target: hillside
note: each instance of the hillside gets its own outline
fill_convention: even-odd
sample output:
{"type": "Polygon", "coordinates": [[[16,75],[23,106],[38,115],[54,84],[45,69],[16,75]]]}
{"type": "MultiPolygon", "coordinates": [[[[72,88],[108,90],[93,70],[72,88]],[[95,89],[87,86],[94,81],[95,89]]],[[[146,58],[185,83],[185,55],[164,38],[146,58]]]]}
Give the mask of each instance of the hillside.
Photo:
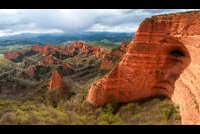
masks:
{"type": "Polygon", "coordinates": [[[34,45],[30,48],[25,50],[11,51],[5,53],[4,57],[8,59],[1,59],[1,68],[5,67],[4,71],[1,72],[2,77],[0,80],[0,124],[94,124],[104,125],[109,124],[180,124],[180,117],[177,108],[173,106],[172,102],[166,98],[152,98],[148,100],[140,100],[140,101],[127,104],[120,104],[112,103],[99,107],[89,105],[86,101],[88,90],[95,80],[103,77],[111,71],[120,61],[127,50],[128,43],[125,42],[113,49],[109,49],[106,47],[102,47],[99,45],[94,45],[79,41],[76,41],[67,45],[34,45]]]}

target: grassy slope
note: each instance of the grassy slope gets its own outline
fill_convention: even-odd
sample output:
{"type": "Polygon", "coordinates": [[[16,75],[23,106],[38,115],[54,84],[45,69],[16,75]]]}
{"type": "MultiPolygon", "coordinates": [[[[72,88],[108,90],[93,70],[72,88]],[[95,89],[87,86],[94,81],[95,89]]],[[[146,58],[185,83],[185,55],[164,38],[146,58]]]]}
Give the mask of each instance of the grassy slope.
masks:
{"type": "Polygon", "coordinates": [[[8,67],[12,67],[16,65],[12,62],[3,58],[0,58],[0,66],[1,68],[8,67]]]}
{"type": "Polygon", "coordinates": [[[0,101],[0,124],[80,124],[82,125],[87,124],[94,125],[99,124],[97,125],[116,124],[146,124],[144,125],[155,124],[159,125],[162,124],[180,124],[180,117],[174,108],[171,102],[167,99],[161,100],[159,98],[155,98],[143,103],[137,102],[131,103],[121,106],[115,114],[113,114],[114,108],[112,105],[107,105],[106,107],[94,108],[90,106],[85,103],[81,103],[77,100],[74,99],[66,101],[61,101],[57,107],[55,108],[48,104],[31,101],[28,101],[24,103],[16,101],[0,101]]]}

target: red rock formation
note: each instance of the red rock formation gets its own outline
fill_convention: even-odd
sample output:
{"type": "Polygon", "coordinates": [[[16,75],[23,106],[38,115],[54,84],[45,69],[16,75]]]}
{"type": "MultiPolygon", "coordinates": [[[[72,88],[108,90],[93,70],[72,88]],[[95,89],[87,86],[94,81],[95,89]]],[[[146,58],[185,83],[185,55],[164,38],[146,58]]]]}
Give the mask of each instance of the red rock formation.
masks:
{"type": "Polygon", "coordinates": [[[42,60],[42,64],[46,64],[53,65],[55,64],[55,60],[51,57],[53,56],[48,56],[44,57],[44,59],[42,60]]]}
{"type": "MultiPolygon", "coordinates": [[[[22,58],[20,60],[24,61],[24,57],[25,58],[27,53],[33,51],[38,52],[42,52],[43,48],[42,46],[35,44],[37,45],[32,46],[30,50],[26,50],[12,51],[7,52],[4,54],[4,58],[10,60],[16,60],[18,58],[22,58]]],[[[30,55],[31,54],[27,55],[30,56],[30,55]]]]}
{"type": "Polygon", "coordinates": [[[89,51],[89,50],[88,46],[84,43],[79,41],[75,41],[71,46],[70,44],[69,51],[69,52],[73,53],[77,48],[80,52],[84,53],[88,53],[89,51]]]}
{"type": "Polygon", "coordinates": [[[96,81],[90,89],[87,101],[91,104],[102,105],[113,99],[118,102],[131,102],[143,98],[147,98],[151,96],[164,95],[172,99],[179,106],[183,124],[200,124],[200,106],[199,108],[200,100],[200,56],[199,58],[200,50],[200,12],[193,12],[191,13],[180,13],[153,17],[149,19],[145,19],[140,25],[136,33],[132,42],[128,46],[128,50],[121,61],[115,69],[105,77],[96,81]]]}
{"type": "Polygon", "coordinates": [[[57,70],[54,70],[52,74],[51,79],[49,82],[48,92],[49,91],[53,91],[59,89],[63,90],[65,86],[64,87],[64,82],[62,78],[58,72],[57,70]]]}
{"type": "Polygon", "coordinates": [[[55,64],[62,64],[62,60],[56,59],[54,59],[50,54],[49,56],[45,56],[42,60],[41,63],[44,64],[54,65],[55,64]]]}
{"type": "Polygon", "coordinates": [[[71,54],[72,53],[76,50],[74,46],[72,45],[70,45],[68,50],[71,54]]]}
{"type": "Polygon", "coordinates": [[[119,50],[124,52],[128,51],[127,50],[128,43],[124,42],[119,46],[119,50]]]}
{"type": "Polygon", "coordinates": [[[67,48],[67,46],[65,45],[61,45],[57,47],[59,48],[58,49],[66,50],[67,48]]]}
{"type": "Polygon", "coordinates": [[[42,53],[44,47],[38,44],[36,44],[32,46],[30,50],[42,53]]]}
{"type": "Polygon", "coordinates": [[[32,50],[40,53],[44,55],[44,56],[51,55],[52,55],[56,53],[56,49],[55,51],[56,47],[50,44],[45,44],[47,45],[43,46],[36,44],[37,45],[33,45],[30,50],[32,50]]]}
{"type": "Polygon", "coordinates": [[[103,49],[102,48],[98,48],[95,52],[95,57],[100,58],[102,58],[103,54],[102,51],[103,53],[103,49]]]}
{"type": "Polygon", "coordinates": [[[103,58],[101,62],[100,70],[101,69],[112,69],[115,65],[113,61],[106,59],[108,58],[103,58]]]}
{"type": "Polygon", "coordinates": [[[84,45],[84,43],[79,41],[75,41],[74,44],[75,47],[82,48],[84,45]]]}
{"type": "Polygon", "coordinates": [[[69,70],[68,69],[70,66],[69,62],[65,62],[63,66],[65,70],[69,70]]]}
{"type": "Polygon", "coordinates": [[[35,74],[36,68],[34,67],[29,67],[29,68],[26,73],[27,73],[28,76],[31,77],[35,74]]]}
{"type": "Polygon", "coordinates": [[[20,55],[20,53],[16,51],[12,51],[4,53],[4,58],[8,60],[12,60],[18,58],[20,55]]]}
{"type": "MultiPolygon", "coordinates": [[[[4,58],[8,60],[15,60],[20,57],[20,58],[25,57],[26,53],[29,51],[25,50],[21,50],[19,51],[11,51],[7,52],[4,54],[4,58]]],[[[23,62],[23,59],[22,60],[23,62]]]]}
{"type": "Polygon", "coordinates": [[[81,49],[81,52],[83,53],[87,53],[86,54],[90,52],[90,48],[86,45],[84,43],[81,49]]]}
{"type": "Polygon", "coordinates": [[[87,45],[83,42],[77,41],[74,42],[74,43],[70,45],[68,51],[71,53],[73,53],[76,49],[79,50],[80,53],[88,54],[92,54],[91,53],[96,55],[97,56],[102,56],[101,53],[103,50],[102,48],[91,47],[87,45]]]}
{"type": "Polygon", "coordinates": [[[123,57],[123,56],[127,50],[127,45],[129,44],[125,43],[123,43],[116,49],[114,49],[104,55],[104,56],[101,63],[100,69],[112,69],[123,57]]]}

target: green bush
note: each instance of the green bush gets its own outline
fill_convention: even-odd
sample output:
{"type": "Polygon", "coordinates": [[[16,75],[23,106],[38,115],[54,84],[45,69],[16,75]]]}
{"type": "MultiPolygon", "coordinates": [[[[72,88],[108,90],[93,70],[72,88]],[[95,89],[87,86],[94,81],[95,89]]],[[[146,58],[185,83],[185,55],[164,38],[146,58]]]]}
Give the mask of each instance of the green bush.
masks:
{"type": "Polygon", "coordinates": [[[52,72],[52,67],[48,65],[46,66],[42,65],[38,65],[37,67],[36,65],[36,71],[33,77],[35,79],[38,81],[41,79],[43,80],[49,77],[51,72],[52,72]]]}
{"type": "Polygon", "coordinates": [[[115,113],[113,112],[115,112],[117,107],[117,103],[109,103],[105,105],[102,110],[103,110],[103,113],[107,114],[111,114],[111,115],[115,113]]]}
{"type": "Polygon", "coordinates": [[[120,125],[124,124],[123,121],[119,116],[111,114],[106,114],[102,113],[97,119],[99,125],[119,125],[122,124],[120,125]]]}
{"type": "Polygon", "coordinates": [[[169,105],[167,108],[165,115],[166,115],[167,119],[168,119],[172,118],[175,112],[176,112],[174,106],[173,105],[169,105]]]}

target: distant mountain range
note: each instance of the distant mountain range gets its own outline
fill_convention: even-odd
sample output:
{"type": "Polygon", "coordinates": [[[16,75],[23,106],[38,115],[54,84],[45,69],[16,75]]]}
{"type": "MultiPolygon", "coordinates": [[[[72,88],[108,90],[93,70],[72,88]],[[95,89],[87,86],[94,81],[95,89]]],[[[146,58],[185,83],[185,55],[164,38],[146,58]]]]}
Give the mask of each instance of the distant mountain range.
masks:
{"type": "Polygon", "coordinates": [[[76,40],[83,40],[87,42],[95,42],[110,43],[117,44],[115,43],[120,43],[124,41],[131,41],[132,38],[134,33],[123,33],[105,32],[85,32],[83,33],[79,33],[71,35],[69,34],[21,34],[9,36],[0,37],[0,46],[19,45],[23,45],[42,44],[40,45],[47,44],[54,44],[56,45],[65,43],[70,42],[76,40]]]}

